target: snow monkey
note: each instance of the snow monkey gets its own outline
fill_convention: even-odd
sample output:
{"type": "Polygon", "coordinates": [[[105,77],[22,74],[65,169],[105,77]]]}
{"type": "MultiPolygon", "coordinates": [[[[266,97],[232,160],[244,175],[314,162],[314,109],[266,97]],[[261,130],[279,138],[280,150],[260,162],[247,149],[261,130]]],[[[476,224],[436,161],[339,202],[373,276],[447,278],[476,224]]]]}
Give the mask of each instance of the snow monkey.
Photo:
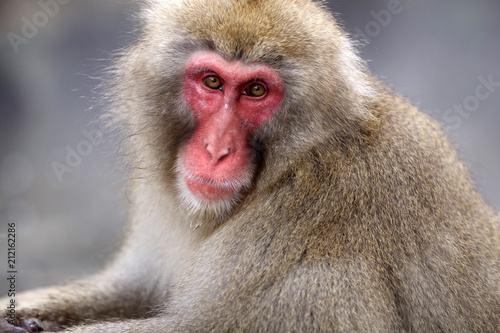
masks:
{"type": "Polygon", "coordinates": [[[141,31],[137,41],[121,52],[110,71],[109,98],[113,103],[105,117],[125,134],[125,151],[131,171],[126,195],[130,198],[129,229],[121,251],[101,273],[70,284],[17,295],[21,306],[12,319],[6,311],[0,327],[1,333],[53,331],[90,333],[121,332],[500,332],[500,219],[478,193],[464,164],[436,122],[390,90],[368,71],[349,38],[321,3],[305,0],[145,0],[140,12],[141,31]]]}

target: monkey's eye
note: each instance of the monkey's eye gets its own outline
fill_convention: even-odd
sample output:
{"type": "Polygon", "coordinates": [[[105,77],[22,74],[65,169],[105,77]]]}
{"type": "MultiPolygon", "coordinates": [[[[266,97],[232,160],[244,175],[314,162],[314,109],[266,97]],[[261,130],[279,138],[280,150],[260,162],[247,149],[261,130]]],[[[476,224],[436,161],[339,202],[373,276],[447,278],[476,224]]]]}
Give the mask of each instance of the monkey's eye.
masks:
{"type": "Polygon", "coordinates": [[[218,89],[222,88],[222,82],[220,78],[216,76],[208,76],[203,79],[204,84],[208,87],[212,89],[218,89]]]}
{"type": "Polygon", "coordinates": [[[244,94],[249,96],[252,97],[259,97],[263,96],[266,92],[266,90],[264,86],[261,84],[255,83],[250,85],[244,90],[244,94]]]}

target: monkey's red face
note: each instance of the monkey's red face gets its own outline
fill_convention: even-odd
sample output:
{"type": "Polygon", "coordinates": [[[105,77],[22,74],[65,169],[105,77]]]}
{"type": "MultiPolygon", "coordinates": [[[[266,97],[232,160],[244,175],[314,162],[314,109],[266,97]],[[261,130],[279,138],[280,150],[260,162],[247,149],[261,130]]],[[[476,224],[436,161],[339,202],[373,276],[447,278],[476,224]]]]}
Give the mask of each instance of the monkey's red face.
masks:
{"type": "Polygon", "coordinates": [[[184,196],[209,206],[231,201],[246,187],[250,185],[254,171],[254,158],[250,143],[255,131],[267,121],[281,107],[284,91],[284,85],[278,74],[267,65],[246,65],[240,62],[226,62],[223,58],[212,52],[200,52],[190,58],[184,75],[184,96],[195,117],[196,125],[194,133],[182,152],[180,158],[181,186],[188,191],[184,196]]]}

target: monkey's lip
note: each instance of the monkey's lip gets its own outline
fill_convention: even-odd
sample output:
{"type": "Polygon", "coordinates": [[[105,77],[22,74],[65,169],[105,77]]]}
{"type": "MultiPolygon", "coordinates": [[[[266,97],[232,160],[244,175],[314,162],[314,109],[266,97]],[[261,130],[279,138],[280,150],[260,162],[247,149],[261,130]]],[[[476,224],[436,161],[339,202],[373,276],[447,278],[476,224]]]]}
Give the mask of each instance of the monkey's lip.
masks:
{"type": "Polygon", "coordinates": [[[211,200],[216,200],[227,199],[235,195],[243,186],[241,182],[235,181],[217,181],[207,178],[196,176],[186,171],[185,176],[185,182],[188,188],[195,196],[200,197],[204,199],[211,200]]]}

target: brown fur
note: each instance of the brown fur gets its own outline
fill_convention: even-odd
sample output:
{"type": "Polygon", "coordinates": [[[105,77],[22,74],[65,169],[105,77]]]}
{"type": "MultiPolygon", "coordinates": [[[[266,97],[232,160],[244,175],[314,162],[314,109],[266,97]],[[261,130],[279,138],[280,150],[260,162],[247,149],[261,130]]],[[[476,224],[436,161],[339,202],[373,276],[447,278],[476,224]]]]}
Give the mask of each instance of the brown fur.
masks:
{"type": "MultiPolygon", "coordinates": [[[[132,168],[129,191],[132,202],[130,231],[122,252],[103,273],[72,285],[31,293],[35,302],[19,313],[20,319],[37,318],[46,329],[80,332],[500,332],[500,229],[498,217],[478,194],[453,145],[447,141],[436,122],[387,89],[367,73],[345,34],[319,4],[303,0],[210,0],[150,1],[142,12],[143,36],[123,54],[114,69],[114,83],[110,93],[115,105],[109,116],[128,136],[126,151],[132,168]],[[208,211],[188,212],[180,205],[175,184],[175,160],[196,124],[182,97],[182,69],[193,52],[209,49],[230,60],[269,64],[282,76],[286,86],[285,101],[279,113],[257,132],[253,144],[261,157],[253,186],[228,214],[208,211]]],[[[1,332],[15,332],[4,323],[1,332]]]]}

